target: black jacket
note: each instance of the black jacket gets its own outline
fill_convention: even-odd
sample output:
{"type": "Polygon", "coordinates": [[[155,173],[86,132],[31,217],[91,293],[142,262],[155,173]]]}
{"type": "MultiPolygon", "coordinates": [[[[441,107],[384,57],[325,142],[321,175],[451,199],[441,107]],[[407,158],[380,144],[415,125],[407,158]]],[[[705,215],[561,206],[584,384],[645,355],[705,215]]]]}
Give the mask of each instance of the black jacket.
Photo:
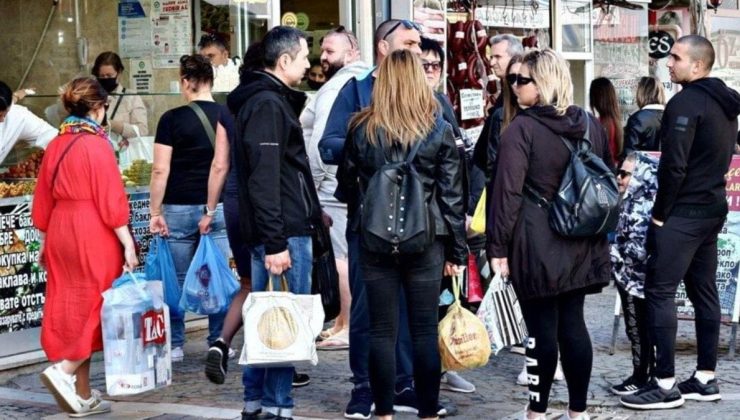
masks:
{"type": "MultiPolygon", "coordinates": [[[[467,260],[467,252],[463,198],[462,175],[459,153],[455,143],[450,125],[438,116],[433,129],[419,149],[413,161],[414,165],[425,188],[427,201],[435,218],[435,227],[437,236],[445,236],[446,260],[459,265],[465,265],[467,260]]],[[[351,131],[347,138],[337,177],[339,183],[337,196],[345,198],[348,205],[348,216],[350,229],[358,231],[360,224],[359,207],[368,182],[373,175],[384,163],[383,150],[368,143],[364,125],[351,131]]],[[[405,154],[394,148],[396,155],[393,160],[400,160],[405,154]]]]}
{"type": "Polygon", "coordinates": [[[274,254],[287,250],[287,238],[310,235],[320,219],[320,206],[311,174],[301,127],[298,117],[305,103],[306,97],[304,93],[290,88],[273,76],[265,72],[254,72],[228,96],[229,109],[238,111],[236,120],[237,136],[233,150],[236,165],[240,205],[240,227],[247,243],[251,245],[264,245],[266,254],[274,254]]]}
{"type": "Polygon", "coordinates": [[[629,118],[625,127],[624,134],[624,140],[623,155],[625,156],[631,152],[636,151],[660,151],[659,134],[664,108],[662,105],[654,104],[646,106],[632,114],[629,118]]]}
{"type": "Polygon", "coordinates": [[[655,219],[664,221],[672,215],[693,218],[712,218],[725,216],[728,210],[726,199],[725,178],[734,150],[738,126],[737,117],[740,112],[740,95],[716,78],[703,78],[687,84],[668,102],[663,117],[660,135],[661,155],[658,172],[658,190],[652,214],[655,219]]]}
{"type": "Polygon", "coordinates": [[[508,258],[510,278],[519,298],[525,300],[555,296],[575,290],[593,292],[608,284],[610,277],[610,261],[606,235],[583,238],[566,238],[555,233],[549,226],[547,210],[538,206],[523,194],[523,186],[526,181],[549,201],[555,195],[570,159],[570,153],[559,137],[581,139],[586,130],[586,124],[590,124],[590,138],[593,152],[611,167],[612,162],[605,130],[594,117],[574,105],[569,108],[564,116],[558,116],[552,106],[530,108],[518,114],[503,133],[499,147],[496,173],[493,183],[489,188],[491,200],[486,229],[488,258],[508,258]],[[532,118],[531,113],[535,113],[538,119],[532,118]]]}

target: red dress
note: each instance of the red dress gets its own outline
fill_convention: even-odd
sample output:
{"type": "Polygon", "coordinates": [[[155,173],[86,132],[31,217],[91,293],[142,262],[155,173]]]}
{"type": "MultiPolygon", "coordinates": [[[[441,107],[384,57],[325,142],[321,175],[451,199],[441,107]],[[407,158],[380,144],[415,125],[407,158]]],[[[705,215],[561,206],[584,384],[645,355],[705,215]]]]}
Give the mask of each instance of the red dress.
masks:
{"type": "Polygon", "coordinates": [[[121,273],[124,261],[122,247],[114,232],[114,228],[126,225],[129,217],[128,201],[112,149],[107,140],[97,135],[84,133],[71,147],[62,160],[55,182],[51,185],[53,173],[64,150],[70,142],[81,134],[62,134],[51,142],[44,156],[33,201],[32,218],[35,226],[45,234],[44,250],[47,272],[47,281],[40,343],[50,361],[88,359],[93,352],[102,350],[101,314],[102,294],[121,273]]]}

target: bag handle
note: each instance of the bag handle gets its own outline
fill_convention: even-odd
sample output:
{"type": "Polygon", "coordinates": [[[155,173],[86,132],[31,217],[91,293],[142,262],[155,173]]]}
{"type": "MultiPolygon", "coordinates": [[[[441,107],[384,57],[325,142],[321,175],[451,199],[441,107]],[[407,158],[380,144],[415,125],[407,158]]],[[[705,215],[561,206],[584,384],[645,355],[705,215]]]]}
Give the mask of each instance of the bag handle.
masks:
{"type": "MultiPolygon", "coordinates": [[[[280,277],[280,283],[281,289],[280,291],[286,292],[290,292],[287,280],[284,274],[283,273],[280,277]]],[[[277,277],[270,274],[268,279],[267,290],[269,292],[273,292],[274,290],[273,281],[273,277],[277,277]]]]}
{"type": "Polygon", "coordinates": [[[462,280],[463,274],[461,273],[462,274],[457,274],[451,277],[451,281],[452,285],[451,286],[453,290],[452,290],[455,301],[459,303],[459,297],[462,285],[462,280]]]}
{"type": "Polygon", "coordinates": [[[214,129],[202,108],[196,102],[192,101],[188,105],[195,113],[198,117],[207,135],[212,146],[215,151],[215,137],[216,137],[214,129]]]}
{"type": "Polygon", "coordinates": [[[58,160],[52,176],[50,185],[53,187],[55,183],[56,178],[58,174],[59,169],[64,158],[71,148],[84,134],[80,134],[71,141],[63,151],[58,160]]]}

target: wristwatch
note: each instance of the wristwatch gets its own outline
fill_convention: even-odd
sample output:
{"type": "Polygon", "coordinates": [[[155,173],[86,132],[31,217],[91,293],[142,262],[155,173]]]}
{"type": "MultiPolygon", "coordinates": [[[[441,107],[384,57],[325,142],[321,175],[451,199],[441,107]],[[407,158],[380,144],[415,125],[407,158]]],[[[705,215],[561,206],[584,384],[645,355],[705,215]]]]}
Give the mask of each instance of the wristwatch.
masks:
{"type": "Polygon", "coordinates": [[[211,217],[215,215],[216,213],[216,209],[213,210],[209,209],[207,205],[206,204],[203,208],[203,214],[208,216],[211,217]]]}

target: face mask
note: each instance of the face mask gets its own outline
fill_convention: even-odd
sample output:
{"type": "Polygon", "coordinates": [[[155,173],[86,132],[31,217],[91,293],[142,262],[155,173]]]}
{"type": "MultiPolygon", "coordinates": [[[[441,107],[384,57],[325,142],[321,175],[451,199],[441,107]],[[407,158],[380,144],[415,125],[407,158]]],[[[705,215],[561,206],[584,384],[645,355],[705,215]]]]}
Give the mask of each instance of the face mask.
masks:
{"type": "Polygon", "coordinates": [[[105,90],[109,93],[110,93],[117,88],[118,84],[116,78],[97,78],[98,81],[105,90]]]}
{"type": "Polygon", "coordinates": [[[323,87],[324,82],[319,82],[309,79],[308,78],[307,83],[310,89],[314,90],[318,90],[322,85],[323,87]]]}

